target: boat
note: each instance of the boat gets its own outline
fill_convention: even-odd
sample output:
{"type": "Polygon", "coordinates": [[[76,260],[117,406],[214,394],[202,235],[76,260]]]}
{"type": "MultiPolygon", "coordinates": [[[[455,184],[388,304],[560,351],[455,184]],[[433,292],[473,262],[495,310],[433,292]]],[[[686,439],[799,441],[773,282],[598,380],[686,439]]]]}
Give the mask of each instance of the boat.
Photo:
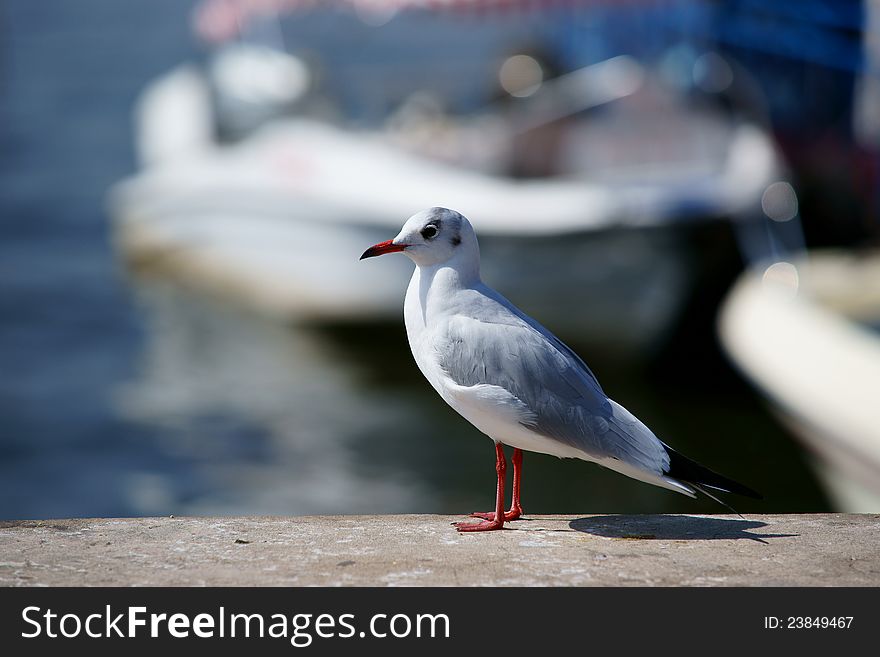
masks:
{"type": "MultiPolygon", "coordinates": [[[[764,129],[707,103],[695,103],[661,71],[626,54],[607,58],[510,92],[467,113],[443,111],[411,78],[403,101],[378,124],[333,119],[329,101],[308,95],[306,59],[253,44],[235,43],[209,67],[182,66],[149,86],[136,106],[136,131],[142,169],[111,189],[109,204],[116,244],[126,263],[140,276],[162,276],[292,323],[377,322],[399,317],[410,263],[402,258],[371,268],[357,262],[364,246],[393,237],[403,220],[422,208],[440,205],[455,208],[470,218],[480,235],[484,278],[560,333],[637,352],[652,348],[674,322],[700,270],[687,242],[687,227],[702,221],[753,221],[765,189],[785,176],[774,144],[764,129]],[[218,112],[217,79],[238,90],[225,96],[265,100],[246,111],[218,112]]],[[[529,66],[538,62],[532,55],[512,54],[502,64],[515,60],[529,66]]]]}
{"type": "Polygon", "coordinates": [[[840,250],[821,250],[745,271],[725,300],[719,319],[719,333],[725,351],[740,370],[768,400],[775,412],[807,448],[820,478],[838,510],[856,513],[880,513],[880,314],[880,253],[872,251],[862,253],[840,250]]]}

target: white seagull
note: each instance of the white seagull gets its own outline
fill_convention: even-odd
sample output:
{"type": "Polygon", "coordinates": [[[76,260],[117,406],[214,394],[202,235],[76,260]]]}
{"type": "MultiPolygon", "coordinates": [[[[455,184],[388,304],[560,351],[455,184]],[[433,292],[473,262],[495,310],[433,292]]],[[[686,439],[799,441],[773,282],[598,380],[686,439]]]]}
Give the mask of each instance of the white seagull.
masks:
{"type": "Polygon", "coordinates": [[[402,251],[416,266],[405,297],[404,314],[409,344],[419,369],[440,396],[456,411],[495,442],[497,483],[495,512],[470,514],[484,520],[454,524],[461,532],[497,530],[523,514],[520,499],[523,450],[594,462],[633,478],[694,497],[697,490],[716,499],[706,488],[760,498],[759,494],[688,459],[658,439],[653,432],[626,409],[606,396],[592,371],[567,345],[480,280],[478,239],[469,221],[457,211],[436,207],[412,215],[395,238],[366,249],[361,259],[402,251]],[[503,448],[505,444],[513,447],[513,497],[510,511],[504,512],[504,499],[506,464],[503,448]]]}

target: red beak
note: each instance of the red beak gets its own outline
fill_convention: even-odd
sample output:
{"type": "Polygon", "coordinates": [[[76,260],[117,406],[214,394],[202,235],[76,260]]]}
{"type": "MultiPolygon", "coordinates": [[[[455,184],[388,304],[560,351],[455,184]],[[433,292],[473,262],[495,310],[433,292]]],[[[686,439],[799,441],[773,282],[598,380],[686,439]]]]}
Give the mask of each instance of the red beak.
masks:
{"type": "Polygon", "coordinates": [[[407,245],[401,244],[393,244],[393,240],[387,240],[389,241],[382,242],[370,247],[361,255],[360,260],[385,254],[403,251],[407,245]]]}

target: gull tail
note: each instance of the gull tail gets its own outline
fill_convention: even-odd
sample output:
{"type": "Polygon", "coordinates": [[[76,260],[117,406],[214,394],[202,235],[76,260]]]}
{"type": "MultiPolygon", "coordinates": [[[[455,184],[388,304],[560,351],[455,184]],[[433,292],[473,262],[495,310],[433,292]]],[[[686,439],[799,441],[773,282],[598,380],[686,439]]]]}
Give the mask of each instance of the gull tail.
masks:
{"type": "MultiPolygon", "coordinates": [[[[704,489],[708,488],[723,492],[736,494],[756,499],[763,499],[762,495],[746,486],[721,475],[705,467],[683,455],[663,443],[665,449],[669,456],[669,466],[664,474],[671,478],[691,485],[698,490],[718,501],[716,497],[704,489]]],[[[730,507],[722,502],[726,506],[730,507]]]]}

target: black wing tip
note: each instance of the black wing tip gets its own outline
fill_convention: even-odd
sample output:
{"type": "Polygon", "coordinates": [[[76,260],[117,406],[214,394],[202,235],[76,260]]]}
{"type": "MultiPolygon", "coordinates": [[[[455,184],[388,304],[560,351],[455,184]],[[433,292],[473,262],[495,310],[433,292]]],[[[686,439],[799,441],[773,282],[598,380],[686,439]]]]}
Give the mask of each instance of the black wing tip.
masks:
{"type": "MultiPolygon", "coordinates": [[[[727,484],[723,487],[708,484],[704,481],[700,482],[693,482],[708,488],[722,492],[735,494],[757,500],[764,500],[764,496],[760,493],[744,485],[729,479],[723,478],[727,484]]],[[[716,474],[717,478],[722,476],[716,474]]]]}
{"type": "Polygon", "coordinates": [[[665,474],[672,478],[688,483],[697,484],[711,489],[760,500],[764,499],[760,493],[746,486],[713,471],[674,450],[663,443],[670,459],[669,467],[665,474]]]}

